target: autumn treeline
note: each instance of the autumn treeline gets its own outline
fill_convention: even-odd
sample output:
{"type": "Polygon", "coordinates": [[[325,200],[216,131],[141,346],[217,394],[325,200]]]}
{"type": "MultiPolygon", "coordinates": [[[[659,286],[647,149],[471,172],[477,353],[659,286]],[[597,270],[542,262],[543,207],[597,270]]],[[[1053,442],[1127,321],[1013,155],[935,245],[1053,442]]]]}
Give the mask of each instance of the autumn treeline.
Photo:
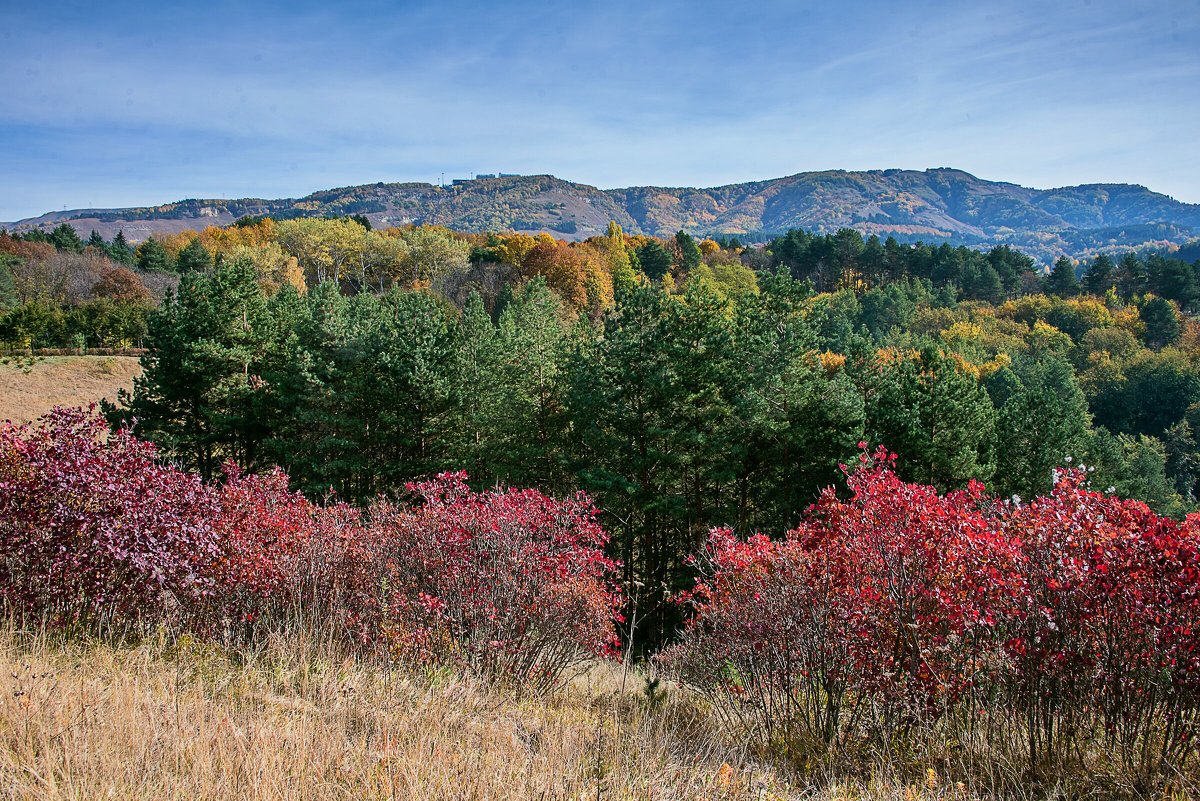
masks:
{"type": "Polygon", "coordinates": [[[222,263],[244,261],[252,266],[264,291],[273,292],[287,284],[301,291],[332,279],[348,292],[383,292],[393,288],[432,290],[462,305],[471,291],[481,292],[490,308],[503,288],[539,276],[574,309],[598,318],[613,302],[615,289],[643,275],[670,282],[672,273],[736,290],[752,287],[756,279],[734,250],[724,250],[711,240],[696,241],[686,234],[665,243],[651,237],[627,236],[614,224],[605,236],[578,243],[563,243],[546,234],[457,234],[437,226],[410,226],[373,230],[365,218],[242,219],[233,225],[149,238],[133,247],[121,232],[107,242],[95,232],[84,241],[67,222],[50,232],[0,233],[0,339],[11,348],[50,347],[126,347],[140,343],[149,302],[157,302],[182,274],[207,271],[222,263]],[[132,319],[81,324],[76,318],[97,316],[97,307],[110,317],[120,314],[132,319]]]}
{"type": "Polygon", "coordinates": [[[692,581],[688,560],[714,524],[746,531],[787,531],[824,486],[842,481],[838,465],[854,456],[860,439],[889,446],[904,477],[950,490],[980,479],[1006,497],[1048,493],[1055,467],[1084,462],[1098,487],[1145,500],[1161,512],[1180,515],[1194,504],[1197,460],[1191,420],[1200,397],[1195,326],[1172,302],[1153,297],[1023,295],[997,305],[959,299],[953,286],[910,277],[819,293],[785,267],[747,265],[764,256],[681,237],[666,243],[629,238],[614,227],[605,238],[575,245],[521,235],[478,236],[477,245],[437,230],[409,229],[409,242],[438,237],[461,261],[383,290],[359,291],[344,278],[271,284],[247,257],[183,275],[178,290],[150,317],[145,375],[111,417],[131,422],[173,459],[211,479],[228,458],[251,472],[279,465],[307,495],[361,501],[441,471],[466,469],[478,486],[531,486],[556,495],[582,488],[596,497],[636,606],[651,642],[673,630],[677,612],[665,599],[692,581]],[[614,299],[596,307],[589,287],[611,283],[614,299]],[[583,264],[602,264],[598,280],[583,264]]]}
{"type": "MultiPolygon", "coordinates": [[[[330,491],[355,502],[444,470],[467,469],[480,487],[504,482],[559,493],[581,488],[596,496],[624,567],[631,600],[660,632],[673,625],[662,599],[691,580],[686,560],[713,524],[752,530],[786,531],[864,438],[895,451],[901,476],[949,490],[979,479],[1004,497],[1044,494],[1056,466],[1085,463],[1095,485],[1176,517],[1196,507],[1200,454],[1194,432],[1200,421],[1200,336],[1189,312],[1197,301],[1196,266],[1159,253],[1058,261],[1047,274],[1017,250],[901,244],[845,230],[823,236],[795,230],[761,247],[745,247],[734,238],[697,239],[685,233],[666,239],[629,235],[613,224],[604,235],[575,243],[522,233],[461,234],[428,225],[376,230],[363,218],[260,219],[143,241],[80,239],[70,227],[0,238],[9,292],[0,326],[11,348],[48,343],[67,329],[53,319],[84,319],[96,307],[138,309],[147,373],[113,417],[132,421],[170,457],[212,478],[229,457],[252,472],[277,464],[312,498],[330,491]]],[[[91,332],[74,342],[105,345],[123,334],[91,332]]]]}

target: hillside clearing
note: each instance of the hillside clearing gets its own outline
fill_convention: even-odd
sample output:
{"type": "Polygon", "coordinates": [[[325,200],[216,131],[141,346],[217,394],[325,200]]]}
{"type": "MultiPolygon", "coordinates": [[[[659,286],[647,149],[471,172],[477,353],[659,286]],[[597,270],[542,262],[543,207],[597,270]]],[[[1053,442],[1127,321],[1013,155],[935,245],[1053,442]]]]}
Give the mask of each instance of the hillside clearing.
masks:
{"type": "Polygon", "coordinates": [[[21,423],[34,420],[57,406],[86,406],[104,399],[115,400],[120,389],[132,389],[133,379],[143,372],[138,358],[127,356],[55,356],[41,358],[31,365],[19,364],[12,360],[5,364],[0,361],[0,419],[21,423]]]}

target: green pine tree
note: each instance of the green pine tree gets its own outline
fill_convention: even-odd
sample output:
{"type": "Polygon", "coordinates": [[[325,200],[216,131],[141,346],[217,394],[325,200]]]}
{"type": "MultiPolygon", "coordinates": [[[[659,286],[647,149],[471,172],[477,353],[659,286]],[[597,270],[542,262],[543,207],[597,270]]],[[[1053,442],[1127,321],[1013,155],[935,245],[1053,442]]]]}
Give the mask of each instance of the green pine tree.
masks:
{"type": "Polygon", "coordinates": [[[106,249],[110,258],[119,263],[124,265],[131,266],[135,264],[135,254],[133,249],[129,245],[122,230],[120,229],[106,249]]]}
{"type": "Polygon", "coordinates": [[[176,270],[182,274],[193,272],[203,272],[212,268],[213,260],[211,255],[198,238],[193,238],[179,253],[176,262],[176,270]]]}
{"type": "Polygon", "coordinates": [[[49,236],[49,240],[58,250],[76,253],[82,253],[86,245],[76,231],[69,223],[64,222],[52,230],[49,236]]]}
{"type": "Polygon", "coordinates": [[[123,408],[107,407],[111,418],[117,421],[137,420],[138,433],[156,443],[164,454],[212,479],[224,459],[232,459],[249,470],[258,466],[260,444],[266,435],[259,412],[258,397],[262,389],[261,372],[269,321],[253,265],[247,261],[238,261],[208,275],[193,273],[185,276],[178,289],[149,317],[143,375],[135,379],[133,393],[122,393],[123,408]]]}
{"type": "Polygon", "coordinates": [[[910,480],[934,485],[943,490],[961,488],[970,479],[990,481],[995,468],[994,456],[996,413],[990,399],[975,377],[959,368],[955,360],[932,345],[925,345],[916,357],[893,353],[863,360],[858,372],[861,390],[866,400],[866,430],[870,441],[884,446],[896,454],[899,472],[910,480]]]}
{"type": "Polygon", "coordinates": [[[1074,265],[1067,257],[1063,256],[1056,260],[1050,273],[1045,282],[1047,293],[1065,298],[1078,294],[1079,288],[1074,265]]]}
{"type": "Polygon", "coordinates": [[[136,250],[135,260],[137,268],[145,272],[173,272],[174,266],[167,251],[154,237],[149,237],[136,250]]]}
{"type": "Polygon", "coordinates": [[[680,256],[680,265],[686,272],[690,272],[701,265],[702,257],[699,247],[692,236],[680,229],[675,236],[675,244],[680,256]]]}
{"type": "Polygon", "coordinates": [[[639,247],[636,251],[637,260],[641,270],[647,277],[654,281],[661,281],[670,271],[673,261],[670,252],[657,241],[651,241],[639,247]]]}
{"type": "Polygon", "coordinates": [[[1018,495],[1024,498],[1047,494],[1053,486],[1053,470],[1083,455],[1086,445],[1090,420],[1087,403],[1069,364],[1056,356],[1040,358],[1023,357],[991,378],[990,387],[1003,382],[1006,390],[993,397],[997,407],[997,464],[995,488],[1003,496],[1018,495]]]}

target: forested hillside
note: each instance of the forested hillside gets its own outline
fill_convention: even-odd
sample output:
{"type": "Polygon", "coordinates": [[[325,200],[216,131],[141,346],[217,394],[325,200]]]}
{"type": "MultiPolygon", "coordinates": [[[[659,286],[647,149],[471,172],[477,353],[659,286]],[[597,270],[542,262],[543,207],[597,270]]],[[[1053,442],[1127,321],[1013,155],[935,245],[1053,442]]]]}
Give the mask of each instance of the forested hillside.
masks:
{"type": "Polygon", "coordinates": [[[278,464],[312,498],[331,491],[358,502],[444,470],[466,470],[478,486],[531,486],[558,495],[582,488],[597,498],[629,586],[640,586],[643,617],[661,636],[675,624],[666,598],[692,581],[687,559],[714,525],[749,531],[786,531],[825,487],[845,480],[838,465],[854,460],[862,442],[889,447],[902,477],[950,491],[978,479],[1005,497],[1029,498],[1050,491],[1056,469],[1085,463],[1093,484],[1177,517],[1195,507],[1200,473],[1200,326],[1190,317],[1200,300],[1196,265],[1158,254],[1059,262],[1043,277],[1019,250],[899,244],[846,229],[827,236],[795,230],[759,249],[678,234],[666,240],[626,234],[613,222],[605,235],[574,243],[525,234],[460,235],[435,226],[372,230],[367,220],[260,219],[141,243],[78,239],[71,228],[0,239],[5,258],[0,336],[11,348],[145,345],[145,373],[111,418],[131,422],[173,459],[213,479],[227,459],[252,472],[278,464]]]}
{"type": "Polygon", "coordinates": [[[1096,184],[1042,190],[980,179],[958,169],[826,171],[712,188],[637,187],[605,190],[548,176],[506,176],[463,181],[447,188],[423,183],[381,183],[325,190],[297,199],[189,199],[145,208],[76,210],[51,213],[10,225],[18,230],[49,230],[65,220],[83,236],[94,229],[107,239],[122,231],[134,241],[230,223],[249,214],[286,218],[362,214],[376,227],[416,224],[443,225],[460,232],[500,231],[548,232],[560,238],[580,240],[603,233],[610,219],[632,233],[666,237],[681,229],[695,235],[736,234],[779,234],[795,227],[830,234],[844,227],[907,241],[923,240],[983,246],[1003,244],[1021,248],[1046,263],[1063,254],[1078,258],[1104,251],[1183,244],[1200,233],[1200,206],[1182,203],[1138,185],[1096,184]]]}
{"type": "Polygon", "coordinates": [[[907,778],[914,767],[864,749],[910,736],[947,773],[996,789],[1043,781],[1136,795],[1141,781],[1168,788],[1193,756],[1197,698],[1196,508],[1200,487],[1200,267],[1162,251],[1057,261],[1046,274],[1021,250],[904,243],[843,229],[829,235],[794,229],[756,248],[730,238],[632,236],[611,220],[603,235],[572,242],[526,233],[461,234],[436,225],[375,229],[364,215],[332,218],[256,218],[131,244],[123,236],[79,238],[72,226],[0,236],[0,343],[25,366],[41,348],[143,347],[142,373],[104,416],[56,409],[32,427],[0,425],[0,564],[12,580],[0,586],[4,608],[74,630],[161,626],[236,648],[319,626],[327,648],[407,669],[447,668],[543,697],[618,648],[649,671],[637,725],[669,726],[677,713],[733,733],[758,755],[907,778]],[[661,678],[672,678],[671,705],[662,708],[661,678]]]}

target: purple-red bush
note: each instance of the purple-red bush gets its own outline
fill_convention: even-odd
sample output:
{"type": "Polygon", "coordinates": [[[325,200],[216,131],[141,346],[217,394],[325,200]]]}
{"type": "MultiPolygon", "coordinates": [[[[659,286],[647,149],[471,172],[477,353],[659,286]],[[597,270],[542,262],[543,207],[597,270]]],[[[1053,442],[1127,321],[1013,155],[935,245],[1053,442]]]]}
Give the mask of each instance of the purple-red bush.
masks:
{"type": "Polygon", "coordinates": [[[879,699],[884,725],[893,730],[938,718],[995,671],[995,631],[1004,624],[1011,601],[1021,586],[1018,550],[985,509],[989,503],[982,486],[973,482],[966,490],[941,496],[931,487],[903,482],[892,472],[888,455],[881,451],[872,459],[863,454],[860,470],[847,477],[852,499],[845,503],[829,488],[809,513],[808,521],[788,536],[819,558],[846,616],[856,690],[879,699]]]}
{"type": "Polygon", "coordinates": [[[616,564],[603,555],[607,536],[595,521],[596,509],[582,493],[560,502],[533,490],[470,491],[464,473],[451,473],[408,487],[424,500],[415,511],[380,502],[371,509],[371,524],[385,549],[388,635],[396,651],[422,659],[456,661],[484,674],[519,680],[522,685],[545,689],[557,683],[563,674],[589,656],[607,653],[616,643],[614,627],[621,598],[613,582],[616,564]]]}
{"type": "Polygon", "coordinates": [[[196,476],[156,464],[154,448],[122,431],[109,433],[100,418],[79,410],[55,409],[36,426],[3,424],[0,431],[0,600],[9,610],[40,615],[58,624],[122,623],[150,618],[180,618],[216,588],[213,577],[207,570],[219,548],[214,524],[218,511],[213,496],[196,476]]]}
{"type": "Polygon", "coordinates": [[[414,509],[379,500],[367,516],[341,503],[317,504],[288,489],[286,474],[243,475],[230,466],[222,482],[205,486],[196,475],[156,462],[154,448],[124,432],[110,432],[99,417],[84,411],[56,409],[36,427],[5,425],[0,431],[0,600],[6,609],[60,623],[109,628],[163,622],[208,634],[252,636],[262,627],[288,622],[327,628],[365,648],[420,662],[452,662],[538,690],[551,686],[582,659],[612,649],[621,598],[612,580],[617,566],[602,554],[608,538],[595,521],[595,508],[583,494],[559,502],[530,489],[472,493],[461,473],[410,487],[421,499],[414,509]]]}
{"type": "Polygon", "coordinates": [[[726,530],[715,530],[699,562],[703,579],[687,597],[694,611],[680,642],[661,651],[655,660],[680,681],[710,697],[719,712],[770,743],[791,748],[807,741],[829,745],[845,731],[844,720],[853,716],[848,686],[853,680],[847,612],[818,556],[792,540],[773,541],[759,534],[742,543],[726,530]]]}
{"type": "Polygon", "coordinates": [[[224,482],[215,489],[220,510],[214,521],[219,549],[211,571],[217,587],[207,621],[231,624],[258,624],[292,620],[327,626],[363,645],[377,641],[379,629],[377,547],[372,547],[371,533],[356,510],[341,503],[316,504],[288,488],[287,475],[277,469],[262,475],[245,475],[228,465],[224,482]]]}
{"type": "Polygon", "coordinates": [[[1196,733],[1200,658],[1200,545],[1194,518],[1182,523],[1155,514],[1139,501],[1123,500],[1088,490],[1083,470],[1061,473],[1051,494],[1022,506],[1005,507],[1003,527],[1021,546],[1025,588],[1011,614],[1010,637],[1004,645],[1010,656],[1007,696],[1010,705],[1024,711],[1030,754],[1035,760],[1055,759],[1099,719],[1108,745],[1115,746],[1130,767],[1145,772],[1160,758],[1178,758],[1191,749],[1196,733]],[[1157,752],[1139,747],[1157,742],[1157,752]]]}
{"type": "Polygon", "coordinates": [[[981,486],[940,497],[933,488],[901,482],[889,467],[889,457],[880,451],[873,460],[864,454],[861,469],[848,477],[851,500],[843,501],[830,488],[809,511],[806,522],[778,543],[759,536],[740,544],[726,531],[714,532],[702,563],[702,579],[689,598],[695,609],[681,644],[663,654],[663,664],[687,683],[728,694],[738,716],[750,720],[771,737],[814,739],[827,744],[849,733],[867,717],[877,730],[895,731],[937,719],[996,673],[999,647],[996,635],[1020,581],[1014,568],[1019,554],[987,514],[981,486]]]}

